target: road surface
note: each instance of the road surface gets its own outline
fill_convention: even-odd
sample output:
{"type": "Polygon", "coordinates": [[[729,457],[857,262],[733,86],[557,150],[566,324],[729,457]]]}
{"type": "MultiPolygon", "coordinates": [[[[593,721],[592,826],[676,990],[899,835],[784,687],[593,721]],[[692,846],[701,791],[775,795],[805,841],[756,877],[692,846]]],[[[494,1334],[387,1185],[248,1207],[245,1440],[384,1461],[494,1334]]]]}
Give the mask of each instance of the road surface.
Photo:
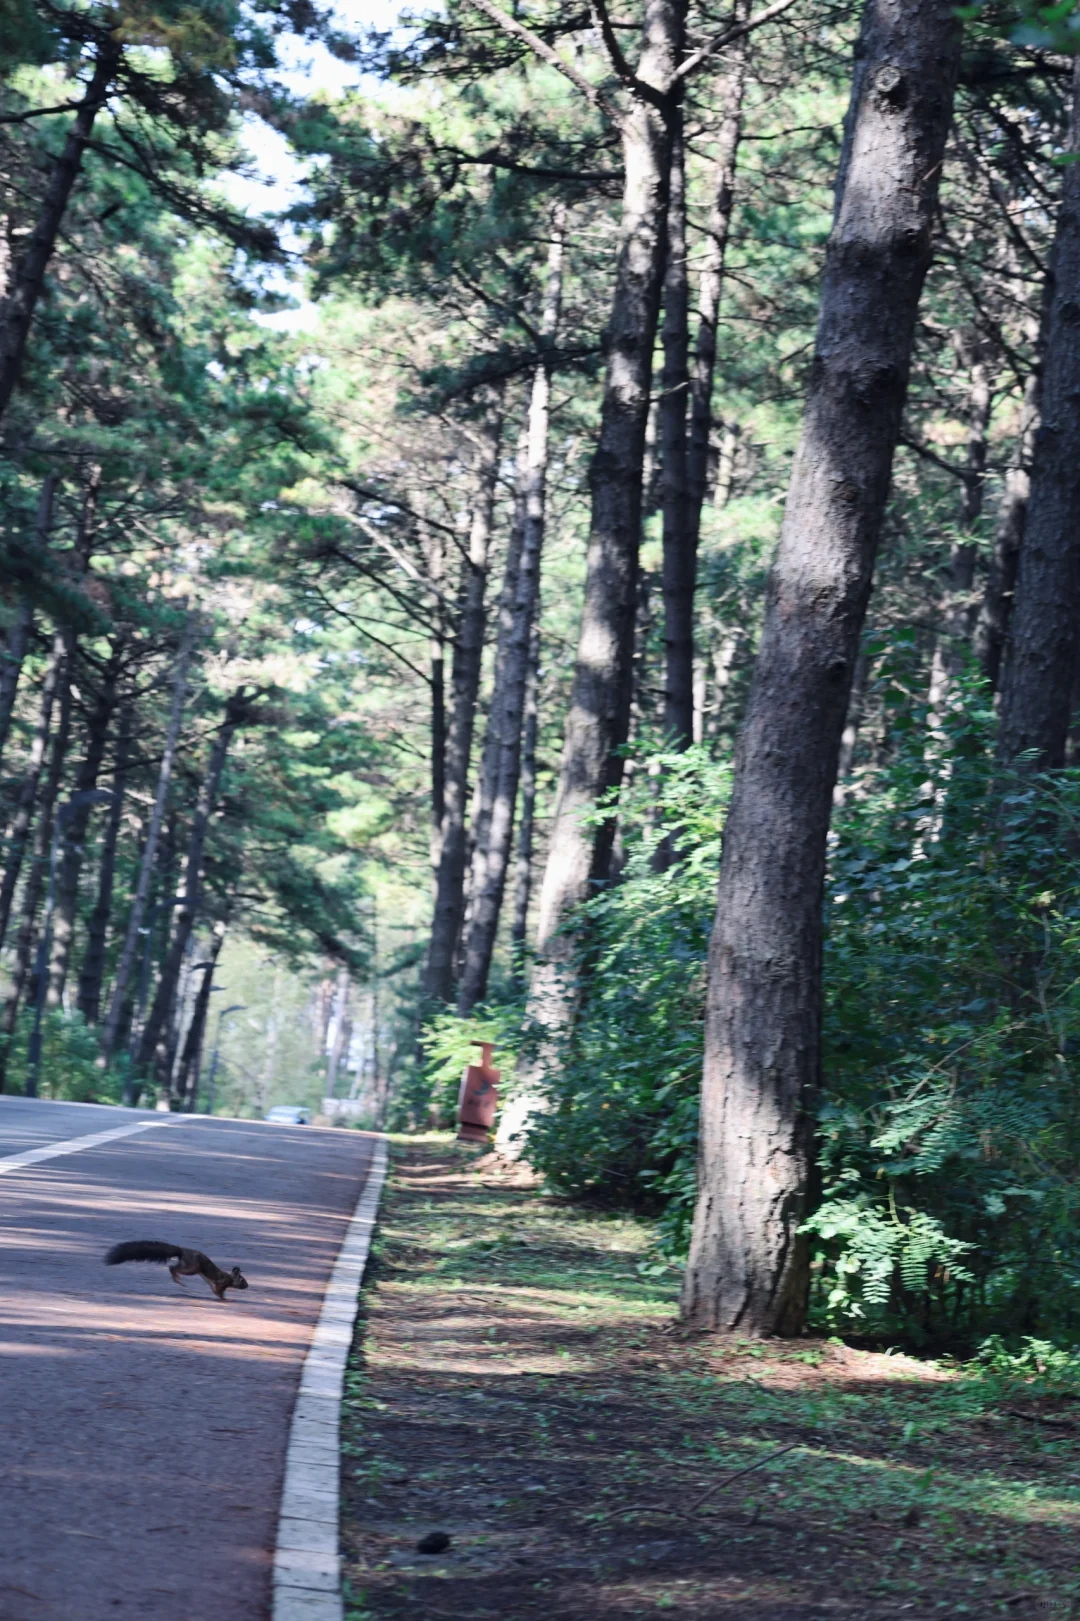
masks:
{"type": "Polygon", "coordinates": [[[355,1132],[176,1116],[0,1097],[0,1618],[5,1621],[267,1621],[270,1611],[272,1555],[290,1417],[301,1370],[327,1279],[370,1165],[373,1140],[355,1132]],[[163,1266],[133,1264],[106,1269],[101,1260],[112,1243],[129,1238],[163,1239],[203,1250],[226,1269],[238,1263],[250,1286],[220,1305],[200,1278],[181,1291],[163,1266]],[[142,1132],[34,1163],[12,1165],[11,1156],[150,1119],[156,1123],[142,1132]]]}

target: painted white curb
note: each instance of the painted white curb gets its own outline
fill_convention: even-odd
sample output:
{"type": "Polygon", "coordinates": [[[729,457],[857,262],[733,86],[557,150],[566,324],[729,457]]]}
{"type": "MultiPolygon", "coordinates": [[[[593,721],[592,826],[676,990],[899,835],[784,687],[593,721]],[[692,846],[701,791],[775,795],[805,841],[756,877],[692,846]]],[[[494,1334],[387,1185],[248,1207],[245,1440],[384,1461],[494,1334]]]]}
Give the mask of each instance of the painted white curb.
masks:
{"type": "Polygon", "coordinates": [[[319,1318],[305,1362],[290,1430],[274,1562],[273,1621],[343,1621],[344,1609],[340,1586],[339,1524],[340,1419],[346,1363],[354,1329],[360,1290],[387,1168],[387,1141],[377,1140],[369,1173],[329,1280],[319,1318]]]}
{"type": "Polygon", "coordinates": [[[0,1176],[20,1167],[85,1150],[166,1124],[164,1120],[159,1118],[139,1122],[97,1133],[77,1137],[23,1151],[0,1158],[0,1176]]]}

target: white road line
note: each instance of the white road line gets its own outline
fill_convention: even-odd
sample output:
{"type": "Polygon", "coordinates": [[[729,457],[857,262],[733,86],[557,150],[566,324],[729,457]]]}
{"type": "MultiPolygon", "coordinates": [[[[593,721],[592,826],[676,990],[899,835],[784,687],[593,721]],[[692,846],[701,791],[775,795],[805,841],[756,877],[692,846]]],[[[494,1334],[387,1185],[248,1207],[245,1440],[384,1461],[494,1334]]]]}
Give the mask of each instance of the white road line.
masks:
{"type": "Polygon", "coordinates": [[[352,1339],[360,1289],[387,1167],[387,1142],[380,1137],[375,1146],[371,1167],[329,1280],[320,1315],[305,1362],[290,1430],[274,1562],[273,1621],[343,1621],[339,1544],[340,1415],[346,1363],[352,1339]]]}
{"type": "Polygon", "coordinates": [[[0,1176],[21,1167],[69,1154],[76,1153],[168,1123],[159,1118],[139,1122],[97,1133],[80,1136],[9,1155],[0,1157],[0,1176]]]}

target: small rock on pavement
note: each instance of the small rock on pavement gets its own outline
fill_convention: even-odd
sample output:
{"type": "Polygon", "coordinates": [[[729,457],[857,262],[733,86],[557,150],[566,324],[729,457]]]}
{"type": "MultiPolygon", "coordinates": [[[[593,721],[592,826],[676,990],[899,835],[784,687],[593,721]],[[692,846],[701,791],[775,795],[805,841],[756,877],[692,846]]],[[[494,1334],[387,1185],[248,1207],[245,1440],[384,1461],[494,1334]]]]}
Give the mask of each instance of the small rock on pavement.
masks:
{"type": "Polygon", "coordinates": [[[451,1541],[450,1536],[444,1532],[438,1531],[432,1531],[421,1538],[416,1545],[418,1553],[430,1555],[438,1554],[449,1548],[451,1541]]]}

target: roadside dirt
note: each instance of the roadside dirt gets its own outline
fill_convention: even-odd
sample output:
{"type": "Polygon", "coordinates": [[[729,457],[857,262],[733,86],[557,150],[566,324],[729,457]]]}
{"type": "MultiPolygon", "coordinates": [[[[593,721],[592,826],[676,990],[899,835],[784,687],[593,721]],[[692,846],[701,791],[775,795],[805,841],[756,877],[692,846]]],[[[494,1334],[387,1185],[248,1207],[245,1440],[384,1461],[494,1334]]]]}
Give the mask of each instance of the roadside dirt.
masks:
{"type": "Polygon", "coordinates": [[[548,1621],[660,1616],[788,1621],[1007,1615],[1018,1619],[1080,1614],[1080,1401],[895,1356],[861,1352],[833,1341],[766,1342],[682,1336],[675,1313],[676,1276],[651,1267],[642,1226],[581,1212],[475,1167],[475,1156],[446,1140],[399,1145],[348,1377],[343,1465],[343,1521],[349,1621],[548,1621]],[[425,1555],[416,1546],[427,1535],[450,1543],[425,1555]]]}

